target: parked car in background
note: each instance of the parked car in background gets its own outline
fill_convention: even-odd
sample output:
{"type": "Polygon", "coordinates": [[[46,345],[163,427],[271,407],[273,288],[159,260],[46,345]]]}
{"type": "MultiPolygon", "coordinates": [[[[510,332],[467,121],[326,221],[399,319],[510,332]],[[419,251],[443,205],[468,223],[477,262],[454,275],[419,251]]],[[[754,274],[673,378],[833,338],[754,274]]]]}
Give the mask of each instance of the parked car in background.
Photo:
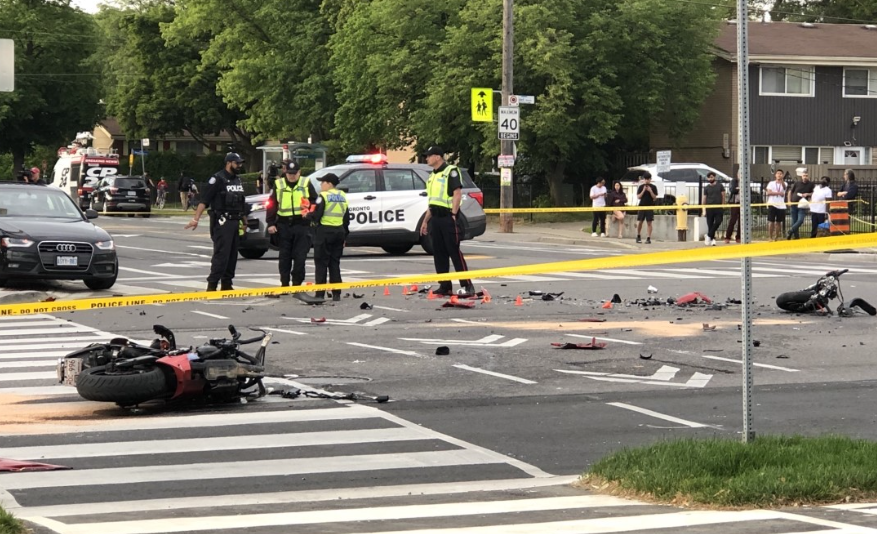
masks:
{"type": "Polygon", "coordinates": [[[104,213],[118,212],[141,213],[148,217],[151,210],[150,190],[143,176],[114,176],[101,179],[92,193],[91,208],[104,213]]]}
{"type": "MultiPolygon", "coordinates": [[[[657,187],[660,200],[659,204],[674,205],[679,194],[687,196],[689,204],[699,204],[702,193],[701,187],[708,184],[707,175],[710,171],[716,173],[718,183],[722,184],[728,195],[731,177],[720,171],[701,163],[673,163],[668,172],[658,173],[656,164],[649,164],[630,167],[620,180],[631,202],[635,205],[636,191],[643,173],[648,171],[652,177],[652,183],[657,187]]],[[[750,184],[752,202],[760,202],[761,185],[757,183],[750,184]]]]}
{"type": "Polygon", "coordinates": [[[89,221],[99,215],[93,210],[86,210],[85,215],[64,191],[56,188],[14,183],[0,183],[0,287],[14,279],[81,280],[92,290],[104,290],[113,287],[118,273],[118,261],[112,236],[89,221]]]}
{"type": "MultiPolygon", "coordinates": [[[[428,253],[432,254],[432,244],[429,236],[421,236],[419,229],[428,204],[426,182],[432,169],[424,164],[407,164],[387,163],[386,156],[379,154],[349,156],[345,164],[326,167],[307,177],[319,192],[320,188],[318,178],[328,173],[335,173],[341,179],[338,188],[347,193],[350,215],[350,234],[347,240],[347,246],[379,247],[390,254],[404,254],[418,244],[428,253]]],[[[238,250],[245,257],[260,257],[270,248],[265,219],[270,193],[246,197],[252,211],[245,236],[238,250]]],[[[483,208],[483,193],[474,183],[466,170],[461,168],[463,179],[463,193],[460,211],[464,240],[472,239],[485,233],[487,220],[483,208]]]]}

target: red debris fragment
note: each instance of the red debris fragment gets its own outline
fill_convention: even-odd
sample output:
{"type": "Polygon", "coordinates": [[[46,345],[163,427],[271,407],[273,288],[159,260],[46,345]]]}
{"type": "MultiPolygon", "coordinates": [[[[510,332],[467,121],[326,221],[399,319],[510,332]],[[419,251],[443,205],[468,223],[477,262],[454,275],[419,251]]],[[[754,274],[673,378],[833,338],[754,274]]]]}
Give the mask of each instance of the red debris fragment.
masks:
{"type": "Polygon", "coordinates": [[[475,307],[476,302],[472,301],[462,301],[458,300],[456,301],[448,301],[443,304],[441,308],[462,308],[467,309],[475,307]]]}
{"type": "Polygon", "coordinates": [[[36,471],[63,470],[72,469],[69,467],[35,462],[14,460],[10,459],[0,458],[0,472],[13,472],[36,471]]]}
{"type": "Polygon", "coordinates": [[[311,318],[311,323],[324,323],[326,322],[326,318],[324,317],[320,318],[311,318]]]}
{"type": "Polygon", "coordinates": [[[676,304],[678,305],[697,304],[699,300],[706,304],[710,304],[713,302],[709,298],[702,294],[698,292],[693,292],[687,294],[680,297],[676,300],[676,304]]]}

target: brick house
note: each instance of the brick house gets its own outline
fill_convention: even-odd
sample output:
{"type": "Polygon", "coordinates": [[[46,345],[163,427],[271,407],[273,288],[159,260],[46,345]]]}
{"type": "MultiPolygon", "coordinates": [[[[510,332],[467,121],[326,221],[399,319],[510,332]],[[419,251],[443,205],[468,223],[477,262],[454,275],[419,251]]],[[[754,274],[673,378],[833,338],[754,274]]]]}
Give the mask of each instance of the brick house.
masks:
{"type": "MultiPolygon", "coordinates": [[[[754,168],[775,164],[793,167],[799,164],[818,167],[815,172],[829,173],[829,167],[877,166],[877,26],[778,22],[762,23],[753,22],[749,25],[750,127],[754,168]]],[[[723,24],[716,42],[714,68],[716,74],[715,87],[702,106],[701,118],[689,135],[674,147],[660,126],[654,127],[649,138],[652,151],[671,149],[673,162],[702,162],[731,175],[737,163],[737,100],[736,23],[728,22],[723,24]]]]}

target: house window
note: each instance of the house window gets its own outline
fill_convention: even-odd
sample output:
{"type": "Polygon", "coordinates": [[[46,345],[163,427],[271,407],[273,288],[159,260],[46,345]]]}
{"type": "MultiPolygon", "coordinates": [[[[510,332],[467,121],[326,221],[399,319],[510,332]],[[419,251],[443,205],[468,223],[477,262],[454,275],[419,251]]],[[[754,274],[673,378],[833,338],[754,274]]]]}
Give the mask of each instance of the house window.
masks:
{"type": "Polygon", "coordinates": [[[791,96],[814,96],[814,72],[813,67],[783,66],[761,66],[760,71],[760,95],[791,96]]]}
{"type": "Polygon", "coordinates": [[[754,147],[753,156],[753,164],[768,164],[770,163],[769,159],[770,151],[769,147],[754,147]]]}
{"type": "Polygon", "coordinates": [[[773,146],[771,157],[773,162],[786,163],[802,163],[802,147],[798,146],[773,146]]]}
{"type": "Polygon", "coordinates": [[[195,141],[176,141],[176,152],[179,154],[193,154],[198,155],[202,153],[203,149],[202,145],[195,141]]]}
{"type": "Polygon", "coordinates": [[[844,71],[844,82],[843,87],[844,93],[844,97],[877,97],[877,69],[866,69],[846,68],[844,71]]]}

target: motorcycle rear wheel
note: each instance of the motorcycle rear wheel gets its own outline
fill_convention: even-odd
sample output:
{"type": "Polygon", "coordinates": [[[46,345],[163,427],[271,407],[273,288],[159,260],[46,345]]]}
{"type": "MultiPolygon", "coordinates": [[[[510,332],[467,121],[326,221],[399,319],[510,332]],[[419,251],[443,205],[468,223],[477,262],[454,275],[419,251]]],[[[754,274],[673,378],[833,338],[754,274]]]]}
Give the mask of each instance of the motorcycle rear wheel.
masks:
{"type": "Polygon", "coordinates": [[[105,365],[84,370],[77,378],[76,387],[78,392],[84,399],[102,402],[113,402],[123,406],[134,405],[155,399],[167,397],[173,392],[162,369],[157,367],[142,371],[133,370],[129,372],[107,374],[105,365]]]}
{"type": "Polygon", "coordinates": [[[809,290],[805,291],[788,292],[779,295],[776,300],[777,306],[782,309],[787,311],[798,312],[811,311],[805,308],[805,306],[810,300],[814,292],[809,290]]]}

